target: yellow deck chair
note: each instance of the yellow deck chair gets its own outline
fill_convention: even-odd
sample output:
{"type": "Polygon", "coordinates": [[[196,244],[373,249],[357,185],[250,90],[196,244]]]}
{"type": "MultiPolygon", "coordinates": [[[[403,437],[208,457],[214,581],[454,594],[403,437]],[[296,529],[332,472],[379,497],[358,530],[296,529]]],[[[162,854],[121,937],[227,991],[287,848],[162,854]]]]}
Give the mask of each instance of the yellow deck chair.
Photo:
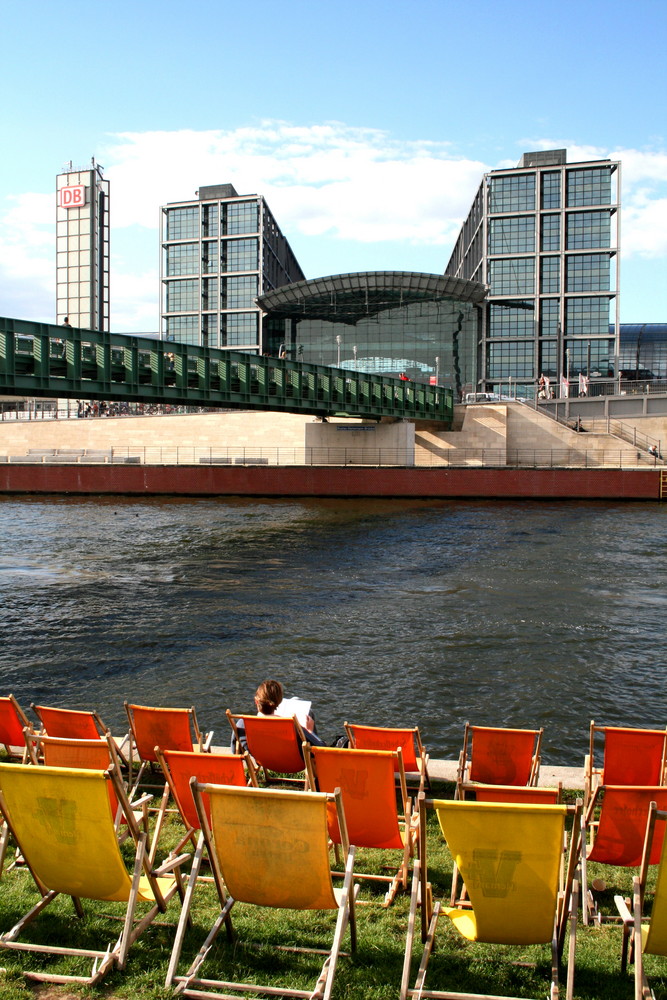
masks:
{"type": "Polygon", "coordinates": [[[564,883],[561,865],[567,812],[574,815],[574,829],[578,830],[581,802],[577,806],[430,800],[420,797],[420,856],[414,867],[412,895],[400,997],[430,997],[447,998],[482,997],[486,994],[425,989],[425,980],[440,915],[448,917],[461,936],[472,942],[513,945],[552,944],[551,999],[558,997],[559,965],[569,921],[570,937],[567,977],[567,998],[572,997],[576,932],[577,888],[574,876],[578,851],[570,849],[564,883]],[[468,905],[443,908],[440,902],[433,905],[428,881],[425,833],[428,809],[434,809],[453,858],[465,882],[469,897],[468,905]],[[412,951],[418,908],[420,904],[423,953],[414,988],[409,988],[412,951]]]}
{"type": "MultiPolygon", "coordinates": [[[[190,997],[230,996],[252,992],[326,1000],[330,997],[343,936],[349,922],[352,950],[356,945],[355,902],[358,886],[353,884],[354,849],[347,840],[344,812],[340,795],[261,788],[248,788],[199,784],[193,779],[192,788],[201,826],[201,831],[167,975],[166,986],[175,986],[179,995],[190,997]],[[236,902],[265,907],[298,910],[330,910],[338,912],[331,950],[325,950],[326,957],[314,989],[304,990],[200,978],[200,969],[224,924],[229,938],[234,936],[230,914],[236,902]],[[199,952],[185,975],[176,975],[186,925],[190,912],[204,850],[208,852],[220,904],[220,912],[199,952]],[[334,889],[330,872],[327,819],[331,802],[335,806],[342,835],[346,864],[344,884],[341,889],[334,889]],[[211,819],[209,825],[203,796],[207,796],[211,819]]],[[[322,953],[322,949],[288,947],[289,951],[313,951],[322,953]]]]}
{"type": "Polygon", "coordinates": [[[89,976],[23,969],[23,974],[29,978],[46,982],[96,984],[115,966],[125,967],[129,947],[181,887],[177,858],[173,864],[175,874],[160,879],[148,866],[145,834],[139,832],[116,770],[98,771],[0,764],[0,809],[33,877],[41,898],[13,927],[0,935],[0,949],[54,956],[79,956],[95,960],[89,976]],[[83,916],[82,899],[126,903],[121,936],[102,950],[80,949],[63,941],[58,945],[39,945],[17,940],[27,925],[60,894],[71,896],[77,916],[83,916]],[[125,817],[136,845],[133,874],[128,871],[119,848],[108,788],[109,781],[114,782],[116,795],[125,810],[125,817]],[[138,903],[148,904],[148,912],[134,918],[138,903]]]}
{"type": "Polygon", "coordinates": [[[631,947],[630,958],[635,964],[635,1000],[654,997],[647,980],[643,958],[645,954],[667,956],[667,839],[664,835],[667,818],[667,811],[659,810],[653,801],[650,806],[640,875],[633,878],[633,890],[632,913],[628,905],[630,901],[618,896],[614,897],[623,925],[622,970],[626,970],[628,958],[628,943],[631,947]],[[651,913],[650,922],[642,922],[647,877],[657,825],[662,824],[662,845],[651,913]]]}

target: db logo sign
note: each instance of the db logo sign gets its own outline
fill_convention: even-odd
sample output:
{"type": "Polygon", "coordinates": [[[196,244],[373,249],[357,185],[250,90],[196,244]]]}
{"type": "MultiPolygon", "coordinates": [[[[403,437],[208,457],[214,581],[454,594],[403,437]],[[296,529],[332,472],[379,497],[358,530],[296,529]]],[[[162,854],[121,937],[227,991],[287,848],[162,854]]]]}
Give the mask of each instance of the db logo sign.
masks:
{"type": "Polygon", "coordinates": [[[85,185],[65,187],[59,190],[59,207],[68,209],[75,207],[83,207],[85,204],[85,185]]]}

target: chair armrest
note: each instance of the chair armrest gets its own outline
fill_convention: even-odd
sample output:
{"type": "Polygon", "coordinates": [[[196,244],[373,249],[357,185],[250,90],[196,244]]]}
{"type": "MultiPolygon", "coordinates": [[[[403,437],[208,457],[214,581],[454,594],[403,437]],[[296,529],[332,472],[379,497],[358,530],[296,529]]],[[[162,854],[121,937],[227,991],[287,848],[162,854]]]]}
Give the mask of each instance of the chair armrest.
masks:
{"type": "Polygon", "coordinates": [[[210,732],[206,734],[203,743],[202,748],[204,752],[209,752],[211,747],[214,733],[213,729],[210,732]]]}
{"type": "Polygon", "coordinates": [[[624,899],[621,895],[614,895],[614,901],[623,923],[631,926],[634,922],[634,918],[629,908],[629,900],[624,899]]]}
{"type": "Polygon", "coordinates": [[[151,793],[146,793],[136,799],[129,800],[129,804],[133,810],[137,809],[138,807],[142,807],[151,801],[154,797],[151,793]]]}
{"type": "Polygon", "coordinates": [[[184,853],[175,857],[165,859],[159,867],[152,870],[152,874],[157,877],[159,877],[171,871],[175,868],[180,867],[185,861],[192,860],[192,855],[188,853],[184,853]]]}

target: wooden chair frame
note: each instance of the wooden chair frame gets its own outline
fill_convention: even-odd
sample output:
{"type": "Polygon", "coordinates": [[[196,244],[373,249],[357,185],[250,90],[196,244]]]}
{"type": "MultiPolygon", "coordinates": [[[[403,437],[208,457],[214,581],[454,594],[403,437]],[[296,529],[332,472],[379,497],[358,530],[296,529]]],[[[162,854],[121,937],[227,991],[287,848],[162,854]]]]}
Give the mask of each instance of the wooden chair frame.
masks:
{"type": "Polygon", "coordinates": [[[296,717],[278,716],[237,715],[227,709],[226,714],[233,733],[235,752],[239,754],[242,750],[242,738],[237,724],[242,719],[245,729],[245,740],[248,751],[254,762],[257,770],[261,772],[266,786],[275,783],[294,785],[302,789],[307,788],[307,778],[296,778],[292,776],[306,771],[303,758],[302,745],[306,741],[301,725],[296,717]],[[273,740],[266,737],[272,728],[287,735],[281,744],[276,743],[274,752],[273,740]],[[260,730],[264,730],[261,739],[257,739],[260,730]],[[270,777],[272,773],[279,776],[275,778],[270,777]]]}
{"type": "Polygon", "coordinates": [[[429,755],[424,747],[418,727],[382,727],[351,724],[345,721],[344,725],[349,741],[350,747],[356,749],[393,751],[400,747],[403,755],[403,764],[407,782],[413,774],[418,776],[418,785],[412,788],[417,794],[432,787],[428,771],[429,755]]]}
{"type": "Polygon", "coordinates": [[[590,720],[589,751],[585,758],[584,769],[585,794],[583,803],[586,808],[598,785],[647,786],[666,784],[667,778],[667,729],[659,729],[601,726],[590,720]],[[598,759],[602,756],[602,765],[596,765],[596,754],[598,759]]]}
{"type": "Polygon", "coordinates": [[[541,757],[540,757],[543,729],[525,729],[473,726],[467,721],[465,725],[463,747],[460,753],[457,771],[457,787],[455,797],[460,798],[460,785],[475,783],[525,786],[535,786],[538,782],[541,757]],[[474,756],[474,745],[475,733],[479,733],[481,738],[496,733],[509,740],[513,738],[526,742],[532,737],[533,747],[530,765],[521,781],[507,781],[507,773],[498,772],[498,780],[491,780],[490,774],[477,775],[474,756]]]}
{"type": "MultiPolygon", "coordinates": [[[[340,949],[348,923],[350,927],[352,952],[356,947],[355,903],[358,887],[353,881],[354,849],[347,840],[345,817],[340,794],[324,795],[309,792],[304,795],[290,789],[239,788],[232,791],[240,796],[262,796],[262,808],[270,808],[272,798],[293,799],[300,794],[307,799],[317,794],[321,800],[325,800],[336,810],[346,858],[344,883],[341,890],[330,889],[338,898],[337,917],[332,946],[329,951],[293,946],[286,950],[300,952],[315,952],[326,955],[321,971],[314,989],[310,990],[271,987],[200,978],[200,970],[213,943],[224,926],[229,940],[236,939],[230,914],[236,902],[225,887],[225,874],[215,843],[224,841],[224,834],[218,841],[214,839],[203,802],[203,795],[214,795],[226,791],[218,786],[198,784],[193,777],[191,784],[193,796],[200,819],[201,832],[190,875],[166,979],[166,986],[175,987],[179,995],[196,998],[232,997],[249,991],[289,997],[311,998],[311,1000],[330,1000],[338,958],[345,954],[340,949]],[[187,972],[182,976],[176,975],[183,944],[186,923],[189,918],[204,851],[208,852],[221,910],[199,951],[187,972]]],[[[322,836],[326,839],[326,823],[322,829],[322,836]]]]}
{"type": "MultiPolygon", "coordinates": [[[[214,732],[203,734],[198,723],[195,707],[179,708],[146,706],[129,703],[125,700],[124,705],[129,722],[131,739],[129,757],[129,775],[130,799],[132,799],[140,784],[146,769],[154,769],[158,762],[155,752],[155,747],[200,752],[209,752],[214,732]],[[133,765],[135,754],[140,764],[136,778],[133,781],[133,765]],[[143,720],[149,720],[148,728],[144,729],[143,720]]],[[[164,791],[164,785],[154,786],[159,787],[164,791]]]]}
{"type": "MultiPolygon", "coordinates": [[[[59,707],[38,705],[31,703],[31,708],[38,718],[41,726],[41,732],[47,736],[68,739],[92,740],[105,737],[110,731],[96,710],[81,710],[67,709],[59,707]]],[[[114,739],[118,758],[125,769],[128,765],[127,753],[129,746],[130,737],[128,732],[122,738],[114,739]]]]}

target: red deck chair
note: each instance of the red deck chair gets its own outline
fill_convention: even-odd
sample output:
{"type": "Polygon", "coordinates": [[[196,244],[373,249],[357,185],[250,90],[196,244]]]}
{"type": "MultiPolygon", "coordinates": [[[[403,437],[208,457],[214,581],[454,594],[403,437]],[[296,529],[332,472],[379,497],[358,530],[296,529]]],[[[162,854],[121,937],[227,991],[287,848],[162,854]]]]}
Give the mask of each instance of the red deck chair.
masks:
{"type": "Polygon", "coordinates": [[[125,702],[124,705],[128,716],[131,737],[130,758],[130,782],[131,786],[130,799],[133,796],[146,769],[158,764],[155,748],[193,752],[208,752],[213,734],[209,733],[205,736],[200,731],[194,707],[188,708],[169,708],[142,706],[125,702]],[[132,784],[132,764],[135,753],[141,764],[136,779],[132,784]]]}
{"type": "Polygon", "coordinates": [[[351,748],[358,749],[392,751],[401,748],[406,779],[411,775],[418,775],[419,779],[417,792],[423,791],[425,784],[431,788],[428,766],[429,757],[423,745],[418,727],[396,728],[355,725],[344,722],[351,748]]]}
{"type": "MultiPolygon", "coordinates": [[[[98,740],[105,737],[106,733],[110,731],[96,711],[92,710],[73,710],[56,707],[31,704],[32,709],[38,717],[44,734],[51,737],[75,740],[98,740]]],[[[118,754],[123,765],[127,766],[126,750],[129,743],[129,735],[125,735],[121,741],[115,741],[118,754]]]]}
{"type": "Polygon", "coordinates": [[[245,728],[245,736],[248,752],[263,772],[265,782],[269,784],[273,781],[297,784],[304,788],[305,779],[284,776],[301,774],[305,768],[301,746],[305,740],[302,728],[296,717],[263,716],[249,715],[233,715],[228,709],[227,714],[236,742],[236,751],[240,752],[242,745],[241,741],[242,737],[237,726],[238,721],[242,720],[245,728]],[[279,776],[272,779],[271,774],[279,776]]]}
{"type": "MultiPolygon", "coordinates": [[[[175,802],[186,832],[177,845],[170,851],[169,858],[178,855],[189,839],[196,850],[197,843],[196,833],[201,829],[190,785],[191,778],[195,777],[200,784],[207,784],[243,786],[250,785],[257,787],[257,779],[253,763],[248,754],[239,755],[166,750],[155,747],[156,756],[164,774],[168,788],[175,802]]],[[[163,795],[163,802],[156,822],[150,859],[152,864],[166,813],[166,799],[163,795]]],[[[211,821],[208,800],[204,795],[203,799],[207,817],[211,821]]]]}
{"type": "MultiPolygon", "coordinates": [[[[638,867],[641,863],[650,804],[653,800],[661,811],[667,809],[667,786],[606,786],[598,785],[584,815],[584,837],[582,843],[582,899],[584,924],[588,924],[592,918],[602,921],[588,887],[588,863],[593,862],[621,867],[638,867]]],[[[647,864],[657,864],[660,857],[664,832],[664,827],[653,840],[652,852],[647,864]]]]}
{"type": "MultiPolygon", "coordinates": [[[[354,847],[401,851],[401,860],[394,875],[355,874],[355,878],[388,883],[383,906],[390,905],[400,887],[407,888],[409,862],[415,848],[418,830],[416,814],[412,815],[401,758],[401,751],[382,751],[319,747],[304,743],[304,750],[310,788],[322,792],[332,792],[338,788],[341,792],[349,840],[354,847]],[[394,773],[399,773],[400,784],[401,812],[397,807],[394,773]]],[[[336,846],[342,843],[335,812],[329,810],[329,837],[336,846]]]]}
{"type": "Polygon", "coordinates": [[[600,727],[591,720],[589,753],[585,761],[585,806],[598,785],[653,786],[665,784],[667,744],[667,729],[651,729],[620,727],[600,727]],[[602,766],[595,767],[595,748],[602,750],[602,766]]]}
{"type": "Polygon", "coordinates": [[[25,763],[28,759],[28,750],[24,736],[24,730],[26,726],[31,732],[33,727],[14,696],[11,694],[7,696],[0,697],[0,744],[4,746],[5,751],[10,759],[20,759],[25,763]]]}
{"type": "Polygon", "coordinates": [[[456,797],[460,799],[460,786],[465,783],[476,782],[484,784],[524,786],[533,786],[537,784],[540,762],[540,750],[543,730],[478,727],[465,723],[464,744],[459,759],[456,797]]]}

